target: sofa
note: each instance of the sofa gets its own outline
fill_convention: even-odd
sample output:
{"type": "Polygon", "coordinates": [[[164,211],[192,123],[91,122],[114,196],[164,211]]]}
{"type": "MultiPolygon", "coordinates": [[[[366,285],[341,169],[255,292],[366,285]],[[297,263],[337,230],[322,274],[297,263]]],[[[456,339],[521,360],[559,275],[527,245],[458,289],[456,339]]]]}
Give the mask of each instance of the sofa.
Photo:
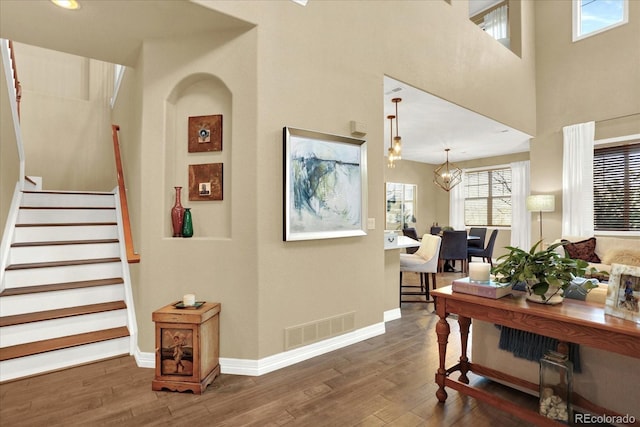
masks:
{"type": "MultiPolygon", "coordinates": [[[[584,346],[579,346],[581,373],[574,373],[573,389],[578,393],[592,402],[622,414],[630,414],[640,421],[640,405],[638,405],[638,389],[640,382],[640,359],[637,359],[584,346]]],[[[497,348],[501,331],[492,323],[473,320],[472,325],[472,344],[471,361],[492,368],[537,384],[539,380],[539,363],[516,357],[510,352],[497,348]]],[[[594,238],[565,237],[572,245],[568,247],[567,255],[573,258],[577,256],[590,258],[589,264],[600,271],[611,271],[611,264],[615,263],[640,266],[640,238],[631,239],[598,236],[594,238]],[[598,257],[591,257],[592,253],[598,257]]],[[[589,303],[604,307],[607,291],[607,283],[600,283],[598,288],[592,290],[583,298],[589,303]]],[[[565,255],[561,246],[558,250],[565,255]]]]}
{"type": "Polygon", "coordinates": [[[640,266],[640,238],[622,238],[606,236],[584,237],[569,236],[558,239],[553,243],[564,242],[565,246],[555,249],[561,254],[569,257],[582,259],[589,262],[589,264],[597,269],[609,272],[613,263],[640,266]]]}

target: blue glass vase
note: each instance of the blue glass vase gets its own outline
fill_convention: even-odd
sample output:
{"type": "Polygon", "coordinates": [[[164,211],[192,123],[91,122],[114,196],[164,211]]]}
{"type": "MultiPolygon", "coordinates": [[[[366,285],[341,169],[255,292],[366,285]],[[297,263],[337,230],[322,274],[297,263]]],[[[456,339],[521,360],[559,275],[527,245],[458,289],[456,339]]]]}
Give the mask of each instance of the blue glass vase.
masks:
{"type": "Polygon", "coordinates": [[[193,228],[192,215],[190,211],[190,208],[185,208],[185,211],[183,216],[182,237],[188,238],[193,236],[193,228]]]}

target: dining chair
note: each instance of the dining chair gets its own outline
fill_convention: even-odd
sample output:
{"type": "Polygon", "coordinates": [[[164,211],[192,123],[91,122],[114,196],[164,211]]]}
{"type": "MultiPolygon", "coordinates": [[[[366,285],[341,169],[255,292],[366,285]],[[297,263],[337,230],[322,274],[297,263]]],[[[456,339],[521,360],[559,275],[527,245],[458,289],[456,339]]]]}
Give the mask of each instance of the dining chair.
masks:
{"type": "Polygon", "coordinates": [[[465,231],[454,231],[446,230],[443,231],[439,264],[439,271],[444,271],[444,267],[445,261],[452,261],[461,260],[461,273],[468,273],[467,232],[465,231]]]}
{"type": "Polygon", "coordinates": [[[494,229],[491,234],[488,242],[485,248],[468,248],[468,260],[470,261],[472,257],[481,257],[484,262],[489,262],[493,268],[492,257],[496,238],[498,233],[498,229],[494,229]]]}
{"type": "Polygon", "coordinates": [[[469,239],[468,243],[468,247],[471,248],[475,247],[478,248],[485,248],[485,240],[487,231],[487,227],[471,227],[469,230],[469,236],[477,237],[473,239],[469,239]]]}
{"type": "Polygon", "coordinates": [[[441,240],[440,236],[425,234],[422,238],[420,248],[413,254],[400,253],[400,273],[399,300],[400,304],[404,302],[411,302],[430,303],[434,301],[430,297],[430,287],[435,290],[436,286],[436,276],[441,245],[441,240]],[[405,285],[403,282],[403,272],[419,272],[421,285],[405,285]],[[403,300],[403,296],[424,296],[425,300],[403,300]],[[420,288],[420,291],[410,291],[409,288],[420,288]]]}
{"type": "MultiPolygon", "coordinates": [[[[403,235],[411,238],[418,241],[420,240],[417,235],[416,229],[414,228],[409,227],[407,228],[403,228],[403,235]]],[[[409,247],[411,248],[406,248],[406,253],[411,254],[415,253],[419,248],[417,247],[409,247]]]]}

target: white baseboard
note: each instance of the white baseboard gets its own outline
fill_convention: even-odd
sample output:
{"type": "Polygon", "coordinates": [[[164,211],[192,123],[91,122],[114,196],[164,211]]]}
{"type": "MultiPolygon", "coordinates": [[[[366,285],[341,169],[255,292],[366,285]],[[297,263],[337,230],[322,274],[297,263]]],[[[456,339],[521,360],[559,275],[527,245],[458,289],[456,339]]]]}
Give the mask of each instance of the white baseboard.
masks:
{"type": "Polygon", "coordinates": [[[139,348],[136,345],[136,350],[133,355],[136,361],[137,367],[148,368],[155,368],[155,354],[150,352],[141,352],[139,348]]]}
{"type": "Polygon", "coordinates": [[[394,320],[400,319],[401,317],[401,312],[400,308],[396,308],[396,309],[389,310],[384,312],[384,323],[394,320]]]}
{"type": "MultiPolygon", "coordinates": [[[[228,358],[219,358],[221,373],[228,374],[252,376],[259,376],[312,358],[371,338],[385,333],[385,322],[401,318],[400,308],[384,312],[384,322],[372,325],[335,337],[257,360],[228,358]]],[[[139,347],[134,355],[138,367],[155,368],[155,354],[140,352],[139,347]]]]}

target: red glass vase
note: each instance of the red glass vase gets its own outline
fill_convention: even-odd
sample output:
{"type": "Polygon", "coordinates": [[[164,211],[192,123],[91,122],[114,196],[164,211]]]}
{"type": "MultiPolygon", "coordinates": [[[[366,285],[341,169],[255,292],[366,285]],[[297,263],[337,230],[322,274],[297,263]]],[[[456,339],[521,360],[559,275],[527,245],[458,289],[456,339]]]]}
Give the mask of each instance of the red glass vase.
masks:
{"type": "Polygon", "coordinates": [[[181,237],[182,233],[183,221],[185,208],[181,205],[181,191],[182,187],[175,187],[175,203],[171,210],[171,216],[173,232],[173,237],[181,237]]]}

